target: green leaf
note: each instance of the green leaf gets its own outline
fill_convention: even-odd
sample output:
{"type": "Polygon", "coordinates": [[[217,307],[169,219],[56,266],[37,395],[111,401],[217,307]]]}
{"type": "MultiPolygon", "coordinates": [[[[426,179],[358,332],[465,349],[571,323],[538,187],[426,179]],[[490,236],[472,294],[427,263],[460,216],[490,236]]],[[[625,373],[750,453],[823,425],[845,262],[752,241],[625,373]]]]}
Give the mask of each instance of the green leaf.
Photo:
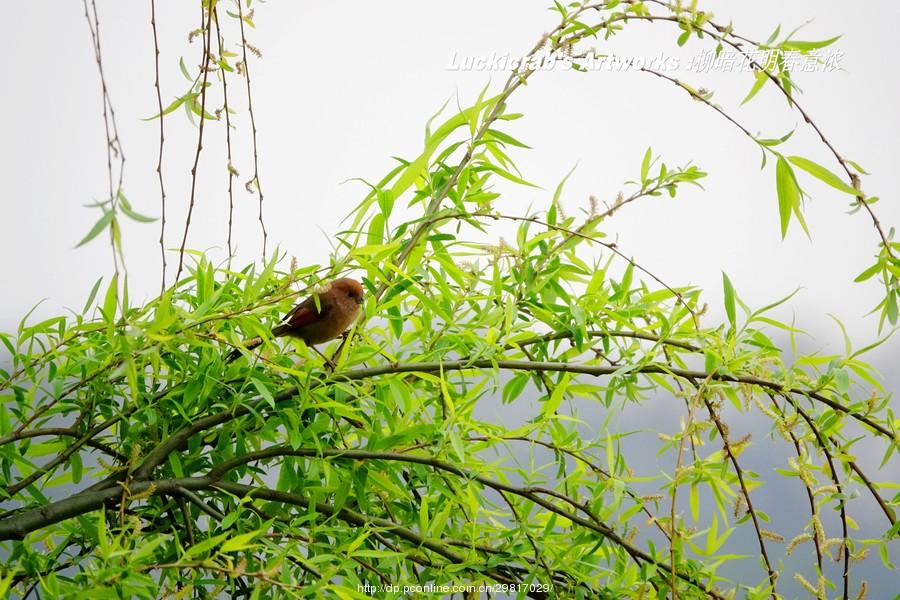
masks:
{"type": "Polygon", "coordinates": [[[428,508],[428,495],[422,497],[419,509],[419,513],[418,516],[420,532],[424,535],[428,532],[429,515],[428,508]]]}
{"type": "Polygon", "coordinates": [[[454,131],[461,126],[466,125],[471,117],[478,114],[484,107],[493,105],[500,99],[499,95],[475,104],[452,117],[440,126],[429,139],[423,152],[404,169],[390,190],[391,199],[396,199],[420,177],[424,174],[428,166],[430,157],[442,142],[454,131]]]}
{"type": "Polygon", "coordinates": [[[117,297],[118,291],[117,285],[118,279],[118,274],[114,274],[107,289],[102,310],[105,319],[108,323],[112,323],[115,319],[118,296],[117,297]]]}
{"type": "Polygon", "coordinates": [[[274,397],[269,389],[265,383],[254,377],[255,378],[251,378],[251,382],[260,394],[274,410],[275,407],[275,401],[274,397]]]}
{"type": "Polygon", "coordinates": [[[835,383],[837,389],[840,393],[845,394],[849,391],[850,385],[850,380],[848,372],[844,369],[836,369],[834,373],[834,377],[835,383]]]}
{"type": "Polygon", "coordinates": [[[577,162],[557,185],[552,199],[551,206],[552,213],[548,213],[548,220],[551,224],[555,224],[558,204],[566,182],[577,167],[577,162]],[[551,214],[553,218],[550,218],[551,214]]]}
{"type": "Polygon", "coordinates": [[[85,313],[89,310],[93,303],[98,291],[100,285],[102,281],[103,277],[101,276],[95,283],[91,290],[82,312],[85,313]]]}
{"type": "Polygon", "coordinates": [[[504,404],[508,403],[516,399],[525,388],[529,380],[528,374],[524,373],[516,373],[504,386],[502,392],[502,400],[504,404]]]}
{"type": "Polygon", "coordinates": [[[131,207],[124,204],[119,205],[124,214],[133,220],[139,222],[150,223],[158,220],[154,217],[149,217],[136,212],[131,207]]]}
{"type": "Polygon", "coordinates": [[[725,309],[728,319],[732,328],[736,328],[736,320],[735,297],[734,289],[730,280],[730,279],[724,271],[722,273],[723,280],[724,298],[725,309]]]}
{"type": "Polygon", "coordinates": [[[105,211],[99,220],[95,224],[89,232],[75,247],[76,248],[80,247],[92,240],[104,230],[111,223],[114,216],[114,211],[105,211]]]}
{"type": "Polygon", "coordinates": [[[237,535],[226,540],[222,545],[220,549],[222,553],[240,550],[254,546],[251,542],[256,537],[257,532],[253,531],[237,535]]]}
{"type": "Polygon", "coordinates": [[[565,373],[562,377],[561,381],[554,388],[551,396],[542,408],[541,412],[543,417],[551,416],[555,414],[564,399],[568,383],[570,377],[569,373],[565,373]]]}
{"type": "Polygon", "coordinates": [[[841,38],[841,36],[835,36],[835,37],[820,41],[796,41],[788,40],[782,43],[779,47],[785,50],[796,50],[804,53],[829,46],[841,38]]]}
{"type": "Polygon", "coordinates": [[[898,318],[898,312],[897,293],[893,291],[890,291],[886,299],[887,301],[885,309],[885,314],[892,325],[896,325],[898,318]]]}
{"type": "Polygon", "coordinates": [[[788,159],[791,163],[831,186],[837,189],[853,196],[857,196],[859,192],[845,182],[838,176],[824,167],[810,160],[800,156],[789,156],[788,159]]]}
{"type": "Polygon", "coordinates": [[[865,281],[869,279],[876,274],[882,271],[883,267],[882,263],[880,260],[865,270],[857,276],[854,280],[854,282],[861,282],[865,281]]]}
{"type": "Polygon", "coordinates": [[[526,149],[531,149],[531,147],[523,143],[511,136],[503,132],[493,129],[488,129],[487,134],[488,136],[501,142],[510,145],[526,149]]]}
{"type": "Polygon", "coordinates": [[[483,162],[478,165],[479,170],[487,170],[495,173],[508,180],[521,185],[538,188],[538,186],[515,175],[493,164],[485,162],[483,162]]]}
{"type": "Polygon", "coordinates": [[[69,457],[69,465],[72,471],[72,481],[77,484],[81,481],[83,472],[83,465],[81,456],[77,451],[69,457]]]}
{"type": "Polygon", "coordinates": [[[792,130],[780,138],[756,138],[756,141],[760,144],[767,147],[773,147],[781,144],[787,141],[793,135],[796,130],[792,130]]]}
{"type": "Polygon", "coordinates": [[[652,147],[648,147],[643,158],[641,167],[640,178],[642,184],[646,184],[648,177],[649,168],[651,163],[652,153],[652,147]]]}
{"type": "Polygon", "coordinates": [[[144,121],[151,121],[171,113],[176,110],[187,101],[192,100],[196,97],[197,94],[190,92],[189,93],[177,98],[164,109],[163,109],[162,113],[141,119],[144,121]]]}
{"type": "Polygon", "coordinates": [[[693,483],[690,488],[689,497],[689,503],[692,517],[695,522],[700,522],[700,517],[699,496],[697,483],[693,483]]]}
{"type": "Polygon", "coordinates": [[[751,100],[759,91],[763,87],[764,83],[768,80],[768,74],[764,71],[756,71],[755,77],[756,79],[754,84],[751,89],[747,95],[740,104],[741,106],[745,104],[751,100]]]}
{"type": "Polygon", "coordinates": [[[779,156],[776,166],[776,185],[777,191],[781,232],[783,240],[786,235],[792,212],[796,209],[799,209],[800,201],[800,190],[796,183],[793,171],[789,164],[783,157],[779,156]]]}
{"type": "Polygon", "coordinates": [[[179,63],[179,67],[183,75],[188,81],[193,82],[193,79],[189,73],[184,62],[184,58],[180,56],[179,63]]]}

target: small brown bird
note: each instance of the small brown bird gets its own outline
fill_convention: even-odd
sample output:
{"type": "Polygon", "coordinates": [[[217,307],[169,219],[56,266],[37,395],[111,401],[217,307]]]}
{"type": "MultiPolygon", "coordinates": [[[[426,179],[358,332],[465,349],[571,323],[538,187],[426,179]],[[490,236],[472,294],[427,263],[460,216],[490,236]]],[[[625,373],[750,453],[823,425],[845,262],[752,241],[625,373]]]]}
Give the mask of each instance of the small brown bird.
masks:
{"type": "MultiPolygon", "coordinates": [[[[332,282],[317,292],[320,308],[316,307],[315,297],[311,296],[296,305],[283,319],[283,323],[272,330],[272,335],[276,337],[288,336],[303,340],[310,347],[338,337],[350,327],[357,317],[363,300],[363,288],[359,282],[350,278],[340,278],[332,282]]],[[[244,343],[247,350],[252,350],[262,343],[262,338],[254,338],[244,343]]],[[[241,356],[241,351],[236,349],[227,356],[227,363],[241,356]]]]}

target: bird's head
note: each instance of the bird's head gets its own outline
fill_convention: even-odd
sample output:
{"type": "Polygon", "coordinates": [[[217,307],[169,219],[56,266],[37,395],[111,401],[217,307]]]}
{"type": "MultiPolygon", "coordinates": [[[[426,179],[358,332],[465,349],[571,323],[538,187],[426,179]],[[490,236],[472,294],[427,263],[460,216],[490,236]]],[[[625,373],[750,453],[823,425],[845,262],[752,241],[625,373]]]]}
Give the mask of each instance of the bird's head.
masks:
{"type": "Polygon", "coordinates": [[[364,291],[362,285],[356,280],[349,278],[340,278],[331,283],[330,288],[340,295],[342,295],[352,300],[357,304],[362,304],[364,300],[364,291]]]}

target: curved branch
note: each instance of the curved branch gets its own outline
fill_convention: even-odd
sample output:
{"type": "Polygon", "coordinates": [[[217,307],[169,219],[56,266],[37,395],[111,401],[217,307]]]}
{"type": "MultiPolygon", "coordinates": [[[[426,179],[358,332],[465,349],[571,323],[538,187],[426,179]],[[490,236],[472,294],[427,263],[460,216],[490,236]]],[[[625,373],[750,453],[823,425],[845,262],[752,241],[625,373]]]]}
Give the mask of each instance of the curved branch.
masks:
{"type": "MultiPolygon", "coordinates": [[[[781,383],[752,376],[740,376],[668,367],[654,364],[636,366],[629,371],[627,367],[615,367],[549,362],[481,359],[472,361],[458,360],[390,364],[335,373],[331,376],[331,380],[343,380],[350,381],[390,374],[417,372],[427,373],[445,371],[457,371],[473,369],[494,369],[566,372],[597,376],[612,375],[628,372],[638,374],[662,374],[688,379],[702,379],[709,377],[716,381],[751,384],[778,392],[803,395],[814,399],[866,425],[883,436],[895,441],[895,434],[867,416],[857,413],[813,390],[785,386],[781,383]]],[[[151,451],[134,473],[136,480],[149,478],[152,470],[163,462],[169,454],[195,434],[247,414],[256,409],[268,405],[268,400],[263,399],[251,406],[244,405],[235,407],[231,410],[202,417],[179,430],[151,451]]],[[[295,397],[300,391],[299,386],[291,386],[273,396],[275,407],[295,397]]],[[[122,475],[110,477],[106,484],[118,480],[122,475]]],[[[325,384],[321,381],[311,385],[311,390],[325,384]]]]}
{"type": "MultiPolygon", "coordinates": [[[[419,547],[423,547],[439,555],[453,563],[462,564],[466,562],[466,558],[450,549],[447,544],[423,537],[409,529],[398,525],[386,519],[365,515],[346,508],[337,509],[332,505],[321,502],[314,502],[298,494],[230,482],[220,481],[210,486],[243,497],[253,497],[312,509],[329,517],[335,517],[349,524],[359,527],[368,527],[373,526],[391,533],[419,547]]],[[[483,572],[496,581],[507,583],[517,583],[495,568],[486,568],[483,572]]],[[[528,597],[540,599],[547,598],[546,594],[538,592],[530,592],[528,597]]]]}
{"type": "MultiPolygon", "coordinates": [[[[729,438],[727,426],[723,423],[708,397],[700,396],[716,428],[722,441],[724,450],[735,472],[743,498],[747,505],[747,509],[752,521],[759,546],[762,559],[767,571],[768,578],[771,588],[771,597],[777,600],[776,585],[778,576],[773,568],[769,558],[757,512],[753,505],[749,491],[745,481],[744,471],[740,465],[734,452],[729,438]]],[[[693,381],[694,386],[698,387],[697,382],[693,381]]],[[[707,385],[708,379],[703,385],[707,385]]]]}
{"type": "Polygon", "coordinates": [[[512,370],[565,372],[598,376],[629,373],[644,374],[664,374],[686,379],[702,379],[710,376],[714,381],[749,384],[776,391],[802,395],[816,400],[843,414],[850,416],[883,436],[896,442],[896,434],[867,416],[850,410],[846,407],[814,390],[790,386],[774,381],[747,375],[742,376],[669,367],[655,364],[642,365],[629,368],[562,363],[513,360],[491,360],[483,359],[474,361],[458,360],[392,364],[335,373],[333,379],[356,380],[387,374],[410,372],[424,372],[428,373],[451,370],[485,369],[494,368],[512,370]]]}
{"type": "MultiPolygon", "coordinates": [[[[117,486],[98,490],[86,490],[52,503],[14,515],[0,522],[0,540],[21,540],[29,533],[70,518],[76,517],[101,508],[104,504],[121,498],[122,488],[117,486]]],[[[129,487],[129,492],[133,495],[150,492],[151,488],[154,495],[173,495],[178,493],[180,488],[195,490],[208,488],[212,482],[205,478],[183,478],[168,480],[133,482],[129,487]]]]}
{"type": "MultiPolygon", "coordinates": [[[[451,473],[471,481],[476,481],[501,493],[505,492],[528,500],[551,512],[568,519],[601,535],[624,550],[636,560],[650,563],[668,572],[673,573],[669,566],[657,561],[652,557],[629,543],[604,524],[586,507],[571,499],[551,490],[533,487],[522,488],[491,479],[465,470],[455,465],[427,456],[419,456],[399,453],[358,450],[300,448],[294,449],[287,445],[281,445],[250,453],[219,464],[208,472],[207,477],[217,480],[230,470],[246,463],[267,458],[290,456],[313,458],[329,458],[353,460],[384,460],[420,464],[451,473]],[[556,506],[537,494],[546,494],[562,500],[585,513],[590,520],[556,506]]],[[[704,590],[703,585],[689,576],[674,571],[674,575],[694,586],[704,590]]],[[[219,482],[216,487],[223,487],[225,483],[219,482]]],[[[393,522],[385,521],[395,527],[393,522]]]]}

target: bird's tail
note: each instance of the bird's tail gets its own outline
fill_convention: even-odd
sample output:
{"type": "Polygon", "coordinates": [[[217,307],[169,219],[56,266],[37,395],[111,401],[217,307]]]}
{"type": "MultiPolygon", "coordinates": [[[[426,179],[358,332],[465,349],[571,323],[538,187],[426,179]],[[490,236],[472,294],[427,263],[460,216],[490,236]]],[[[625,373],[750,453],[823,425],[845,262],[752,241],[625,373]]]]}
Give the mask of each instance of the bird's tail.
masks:
{"type": "MultiPolygon", "coordinates": [[[[243,350],[251,351],[260,345],[263,341],[261,337],[256,337],[243,342],[243,350]]],[[[226,358],[226,363],[230,363],[238,358],[242,355],[242,348],[235,348],[226,358]]]]}
{"type": "Polygon", "coordinates": [[[277,326],[271,330],[272,336],[274,337],[278,337],[286,335],[290,333],[293,327],[293,326],[288,323],[284,323],[277,326]]]}

